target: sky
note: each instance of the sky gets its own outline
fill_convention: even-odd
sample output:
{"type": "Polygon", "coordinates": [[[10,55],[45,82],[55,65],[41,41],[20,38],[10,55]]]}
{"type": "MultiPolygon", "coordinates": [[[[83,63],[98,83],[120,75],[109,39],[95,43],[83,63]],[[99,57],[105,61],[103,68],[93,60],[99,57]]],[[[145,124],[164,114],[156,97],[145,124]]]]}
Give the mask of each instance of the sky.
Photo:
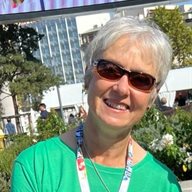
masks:
{"type": "Polygon", "coordinates": [[[96,14],[80,16],[76,17],[78,32],[80,34],[81,34],[93,28],[94,25],[96,25],[100,26],[105,24],[110,18],[110,17],[109,13],[99,13],[101,14],[96,14]]]}

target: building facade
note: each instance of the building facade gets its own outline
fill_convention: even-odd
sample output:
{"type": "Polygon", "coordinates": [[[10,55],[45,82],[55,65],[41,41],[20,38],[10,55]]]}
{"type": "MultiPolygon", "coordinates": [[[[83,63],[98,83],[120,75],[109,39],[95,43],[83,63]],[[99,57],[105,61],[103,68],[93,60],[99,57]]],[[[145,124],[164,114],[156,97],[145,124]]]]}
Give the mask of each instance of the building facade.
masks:
{"type": "Polygon", "coordinates": [[[40,42],[39,40],[39,48],[35,54],[35,57],[41,60],[43,64],[51,68],[54,73],[59,76],[63,79],[64,84],[72,84],[81,83],[83,80],[84,70],[82,60],[79,43],[79,39],[77,29],[76,21],[75,17],[60,17],[59,18],[42,20],[33,23],[29,26],[35,28],[37,32],[45,35],[40,42]]]}

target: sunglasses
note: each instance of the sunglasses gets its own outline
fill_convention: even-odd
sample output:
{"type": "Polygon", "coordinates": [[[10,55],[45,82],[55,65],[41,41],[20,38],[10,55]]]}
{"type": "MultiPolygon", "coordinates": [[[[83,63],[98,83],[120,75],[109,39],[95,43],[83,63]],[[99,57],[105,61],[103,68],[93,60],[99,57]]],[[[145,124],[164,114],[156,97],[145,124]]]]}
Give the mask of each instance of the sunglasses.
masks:
{"type": "Polygon", "coordinates": [[[99,76],[104,79],[108,80],[115,81],[119,80],[122,76],[127,75],[128,75],[129,85],[136,89],[140,91],[146,92],[150,92],[153,87],[154,87],[156,80],[154,77],[148,74],[140,72],[129,71],[118,65],[110,61],[105,60],[103,59],[99,59],[101,60],[96,60],[93,64],[96,68],[96,70],[99,76]]]}

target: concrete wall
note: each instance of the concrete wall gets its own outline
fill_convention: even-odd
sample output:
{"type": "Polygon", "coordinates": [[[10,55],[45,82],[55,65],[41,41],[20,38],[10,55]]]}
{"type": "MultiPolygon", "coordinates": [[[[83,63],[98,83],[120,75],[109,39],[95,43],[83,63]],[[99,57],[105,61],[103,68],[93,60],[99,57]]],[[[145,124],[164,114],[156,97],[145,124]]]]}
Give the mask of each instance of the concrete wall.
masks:
{"type": "Polygon", "coordinates": [[[187,180],[189,181],[184,181],[180,182],[181,188],[182,188],[182,192],[192,192],[192,180],[187,180]]]}

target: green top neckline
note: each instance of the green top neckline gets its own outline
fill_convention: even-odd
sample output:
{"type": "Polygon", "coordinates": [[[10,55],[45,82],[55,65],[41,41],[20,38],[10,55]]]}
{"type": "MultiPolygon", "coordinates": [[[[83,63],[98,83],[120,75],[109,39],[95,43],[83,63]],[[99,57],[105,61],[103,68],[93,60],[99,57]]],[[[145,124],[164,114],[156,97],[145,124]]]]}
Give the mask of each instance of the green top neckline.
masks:
{"type": "MultiPolygon", "coordinates": [[[[56,137],[52,138],[59,146],[68,151],[72,155],[69,157],[73,158],[75,157],[76,159],[76,151],[69,146],[59,137],[56,137]]],[[[116,172],[120,172],[118,171],[122,172],[125,168],[116,168],[100,164],[94,162],[94,164],[96,167],[97,168],[102,171],[102,170],[105,171],[116,172]]],[[[141,167],[143,164],[148,163],[148,162],[152,157],[152,156],[147,150],[147,152],[144,158],[139,162],[133,165],[133,170],[135,170],[141,167]]],[[[92,167],[92,163],[91,163],[90,159],[86,158],[85,159],[86,165],[90,167],[92,167]]]]}

